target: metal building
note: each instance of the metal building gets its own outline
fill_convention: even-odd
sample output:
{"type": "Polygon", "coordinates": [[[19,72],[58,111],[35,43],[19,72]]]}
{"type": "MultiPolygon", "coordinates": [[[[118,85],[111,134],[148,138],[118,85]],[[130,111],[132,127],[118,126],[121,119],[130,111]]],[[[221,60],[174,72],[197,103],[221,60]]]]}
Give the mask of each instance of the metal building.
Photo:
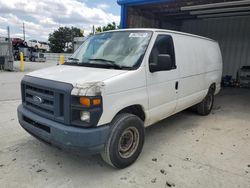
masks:
{"type": "Polygon", "coordinates": [[[13,70],[13,58],[12,49],[10,48],[10,44],[12,47],[12,43],[11,45],[10,42],[2,40],[1,42],[0,40],[0,70],[4,70],[11,71],[13,70]]]}
{"type": "Polygon", "coordinates": [[[121,28],[133,28],[137,27],[150,28],[159,28],[176,30],[199,35],[211,38],[219,42],[222,52],[224,62],[223,75],[229,75],[235,78],[239,69],[243,66],[250,66],[250,0],[118,0],[118,4],[121,4],[121,28]]]}
{"type": "Polygon", "coordinates": [[[75,37],[73,40],[73,50],[74,52],[83,44],[86,39],[86,37],[75,37]]]}

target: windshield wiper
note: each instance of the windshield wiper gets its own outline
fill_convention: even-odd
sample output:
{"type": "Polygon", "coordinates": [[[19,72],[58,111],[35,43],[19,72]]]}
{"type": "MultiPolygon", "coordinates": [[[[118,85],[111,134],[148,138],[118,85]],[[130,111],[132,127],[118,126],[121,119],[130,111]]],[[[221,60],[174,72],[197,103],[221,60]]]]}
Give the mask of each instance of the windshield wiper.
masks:
{"type": "Polygon", "coordinates": [[[115,63],[115,61],[105,59],[99,58],[91,58],[88,60],[93,61],[99,61],[106,62],[113,66],[114,67],[121,69],[125,67],[119,65],[115,63]]]}
{"type": "Polygon", "coordinates": [[[70,57],[71,58],[67,58],[69,59],[67,60],[78,61],[80,60],[78,58],[74,58],[70,57]]]}
{"type": "Polygon", "coordinates": [[[70,64],[73,65],[71,64],[78,65],[79,63],[79,59],[78,58],[74,58],[70,57],[70,59],[69,57],[65,63],[66,64],[70,64]]]}
{"type": "Polygon", "coordinates": [[[115,64],[115,61],[105,59],[97,58],[91,58],[88,60],[94,61],[98,61],[109,62],[113,64],[115,64]]]}
{"type": "Polygon", "coordinates": [[[80,61],[79,60],[79,59],[72,57],[68,58],[68,60],[80,61]]]}

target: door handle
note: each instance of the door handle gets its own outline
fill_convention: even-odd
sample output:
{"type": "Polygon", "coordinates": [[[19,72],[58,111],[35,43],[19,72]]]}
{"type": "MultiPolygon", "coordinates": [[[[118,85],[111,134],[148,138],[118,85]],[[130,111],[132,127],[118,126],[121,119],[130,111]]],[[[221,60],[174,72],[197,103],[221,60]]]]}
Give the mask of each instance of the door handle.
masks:
{"type": "Polygon", "coordinates": [[[179,82],[177,80],[175,84],[175,89],[178,90],[179,84],[179,82]]]}

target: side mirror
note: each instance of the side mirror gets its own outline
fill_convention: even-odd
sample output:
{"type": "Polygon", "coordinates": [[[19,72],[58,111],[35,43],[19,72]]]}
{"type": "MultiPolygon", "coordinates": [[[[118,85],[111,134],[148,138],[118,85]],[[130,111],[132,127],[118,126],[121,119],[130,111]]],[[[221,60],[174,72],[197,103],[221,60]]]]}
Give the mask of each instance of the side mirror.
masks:
{"type": "Polygon", "coordinates": [[[150,66],[150,71],[153,72],[163,71],[167,70],[171,70],[173,67],[171,56],[167,54],[159,54],[157,60],[158,58],[157,64],[152,64],[148,65],[150,66]]]}

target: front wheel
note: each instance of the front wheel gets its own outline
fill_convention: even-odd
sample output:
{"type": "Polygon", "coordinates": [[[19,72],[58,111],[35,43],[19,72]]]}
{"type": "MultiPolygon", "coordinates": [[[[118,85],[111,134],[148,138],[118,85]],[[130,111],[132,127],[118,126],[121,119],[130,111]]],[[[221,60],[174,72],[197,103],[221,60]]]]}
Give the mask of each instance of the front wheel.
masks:
{"type": "Polygon", "coordinates": [[[110,136],[105,145],[104,151],[101,153],[103,160],[113,167],[121,169],[127,167],[136,161],[139,156],[141,152],[143,147],[145,134],[144,125],[141,119],[135,115],[129,114],[118,114],[114,119],[111,124],[111,131],[110,136]]]}
{"type": "Polygon", "coordinates": [[[210,114],[211,110],[212,110],[214,102],[214,92],[211,88],[203,101],[197,105],[197,110],[198,114],[205,116],[210,114]]]}

